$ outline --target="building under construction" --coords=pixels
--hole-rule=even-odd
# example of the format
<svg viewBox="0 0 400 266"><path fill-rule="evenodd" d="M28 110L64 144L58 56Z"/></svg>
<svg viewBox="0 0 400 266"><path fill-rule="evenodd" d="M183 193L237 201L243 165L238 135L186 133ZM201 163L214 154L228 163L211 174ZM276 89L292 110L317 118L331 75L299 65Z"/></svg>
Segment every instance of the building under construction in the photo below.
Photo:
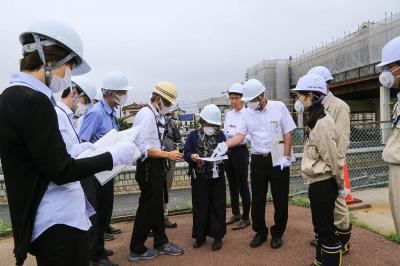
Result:
<svg viewBox="0 0 400 266"><path fill-rule="evenodd" d="M298 57L286 59L265 60L247 69L246 77L260 79L266 86L266 96L271 99L280 99L290 106L292 102L289 89L294 87L301 76L307 73L310 68L319 65L326 66L332 73L335 79L330 89L337 96L344 100L350 105L352 114L352 126L361 128L364 124L379 121L390 121L390 109L396 100L392 98L394 93L380 87L378 78L381 71L376 66L380 61L382 47L393 38L400 35L400 14L395 14L377 22L366 22L361 24L356 31L336 40L315 49Z"/></svg>

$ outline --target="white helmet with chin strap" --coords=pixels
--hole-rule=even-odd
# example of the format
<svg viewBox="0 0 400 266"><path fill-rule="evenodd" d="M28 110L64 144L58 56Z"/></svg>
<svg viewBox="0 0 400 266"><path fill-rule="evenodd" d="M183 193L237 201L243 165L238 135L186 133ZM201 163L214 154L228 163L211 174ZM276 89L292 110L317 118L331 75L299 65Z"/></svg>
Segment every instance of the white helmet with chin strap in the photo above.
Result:
<svg viewBox="0 0 400 266"><path fill-rule="evenodd" d="M230 86L232 87L230 87L228 92L229 94L232 93L243 95L243 85L239 83L234 83L234 84Z"/></svg>
<svg viewBox="0 0 400 266"><path fill-rule="evenodd" d="M318 92L324 95L327 95L327 87L326 82L323 77L320 76L316 74L307 74L303 76L298 80L298 81L295 88L290 91L294 91L292 92L301 91L307 91Z"/></svg>
<svg viewBox="0 0 400 266"><path fill-rule="evenodd" d="M312 68L306 73L309 74L315 74L320 76L327 82L333 80L335 80L334 79L329 69L324 66L316 66Z"/></svg>
<svg viewBox="0 0 400 266"><path fill-rule="evenodd" d="M80 37L76 31L66 23L57 20L49 19L45 19L39 21L34 24L26 31L20 34L19 40L23 46L23 52L24 54L37 51L41 60L45 67L45 74L46 78L50 78L51 74L51 71L61 66L74 58L78 61L71 73L74 75L80 75L89 72L91 68L83 57L83 45ZM53 45L57 45L64 48L71 53L64 58L48 67L43 48L44 47ZM27 43L27 40L31 39L32 36L34 41L33 43Z"/></svg>
<svg viewBox="0 0 400 266"><path fill-rule="evenodd" d="M205 106L200 113L200 117L205 121L210 124L215 125L221 126L221 112L219 108L214 104L209 104Z"/></svg>
<svg viewBox="0 0 400 266"><path fill-rule="evenodd" d="M127 76L123 73L119 71L113 71L106 73L103 79L102 85L102 89L104 90L121 91L127 91L132 89L133 88L128 85L128 81Z"/></svg>
<svg viewBox="0 0 400 266"><path fill-rule="evenodd" d="M77 76L72 78L72 82L76 85L87 95L91 102L95 97L97 92L96 87L96 85L89 79L83 76Z"/></svg>
<svg viewBox="0 0 400 266"><path fill-rule="evenodd" d="M244 83L243 94L242 101L247 102L252 100L266 91L264 86L259 80L255 79L250 79Z"/></svg>

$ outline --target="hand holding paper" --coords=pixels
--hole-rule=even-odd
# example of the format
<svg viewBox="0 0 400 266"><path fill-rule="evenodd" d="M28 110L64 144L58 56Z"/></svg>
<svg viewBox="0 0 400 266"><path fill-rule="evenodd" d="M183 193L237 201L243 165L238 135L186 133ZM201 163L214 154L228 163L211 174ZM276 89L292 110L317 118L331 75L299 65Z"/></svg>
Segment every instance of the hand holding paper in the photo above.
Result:
<svg viewBox="0 0 400 266"><path fill-rule="evenodd" d="M228 146L226 142L222 142L218 144L213 153L211 156L212 157L220 157L224 156L227 152L228 150Z"/></svg>

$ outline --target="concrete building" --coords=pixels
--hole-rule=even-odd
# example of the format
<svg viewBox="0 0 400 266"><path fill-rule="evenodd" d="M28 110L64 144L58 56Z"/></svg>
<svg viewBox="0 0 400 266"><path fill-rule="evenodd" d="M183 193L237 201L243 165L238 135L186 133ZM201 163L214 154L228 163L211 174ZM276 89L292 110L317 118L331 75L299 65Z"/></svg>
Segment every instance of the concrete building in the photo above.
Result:
<svg viewBox="0 0 400 266"><path fill-rule="evenodd" d="M395 14L380 21L362 23L356 31L334 41L326 44L300 56L294 58L274 60L265 60L247 69L246 78L257 78L266 85L266 96L272 99L278 99L283 101L290 107L294 99L290 100L289 89L294 87L301 76L307 73L310 68L319 65L326 66L332 73L335 79L330 88L333 93L344 100L350 105L352 114L352 126L361 127L365 124L377 121L390 121L390 110L396 101L394 92L380 87L378 78L381 70L375 66L380 62L382 47L393 38L400 35L400 14ZM382 124L381 128L386 127Z"/></svg>

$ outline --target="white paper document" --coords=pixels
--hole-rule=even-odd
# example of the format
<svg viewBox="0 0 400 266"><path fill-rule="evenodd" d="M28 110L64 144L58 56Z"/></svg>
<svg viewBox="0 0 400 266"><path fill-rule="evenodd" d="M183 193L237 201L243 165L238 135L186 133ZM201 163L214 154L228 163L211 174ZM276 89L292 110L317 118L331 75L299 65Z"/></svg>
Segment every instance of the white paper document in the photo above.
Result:
<svg viewBox="0 0 400 266"><path fill-rule="evenodd" d="M211 162L219 161L228 159L228 157L226 154L225 156L209 157L200 158L201 160Z"/></svg>
<svg viewBox="0 0 400 266"><path fill-rule="evenodd" d="M121 142L128 142L133 143L140 129L140 125L138 125L129 129L117 132L114 128L96 142L93 144L97 148L94 150L87 150L78 156L78 159L83 158L94 156L104 153L109 151L112 147ZM96 179L103 185L123 171L126 166L124 165L114 167L111 171L105 171L95 174ZM134 161L136 161L141 155L139 150L135 144Z"/></svg>

